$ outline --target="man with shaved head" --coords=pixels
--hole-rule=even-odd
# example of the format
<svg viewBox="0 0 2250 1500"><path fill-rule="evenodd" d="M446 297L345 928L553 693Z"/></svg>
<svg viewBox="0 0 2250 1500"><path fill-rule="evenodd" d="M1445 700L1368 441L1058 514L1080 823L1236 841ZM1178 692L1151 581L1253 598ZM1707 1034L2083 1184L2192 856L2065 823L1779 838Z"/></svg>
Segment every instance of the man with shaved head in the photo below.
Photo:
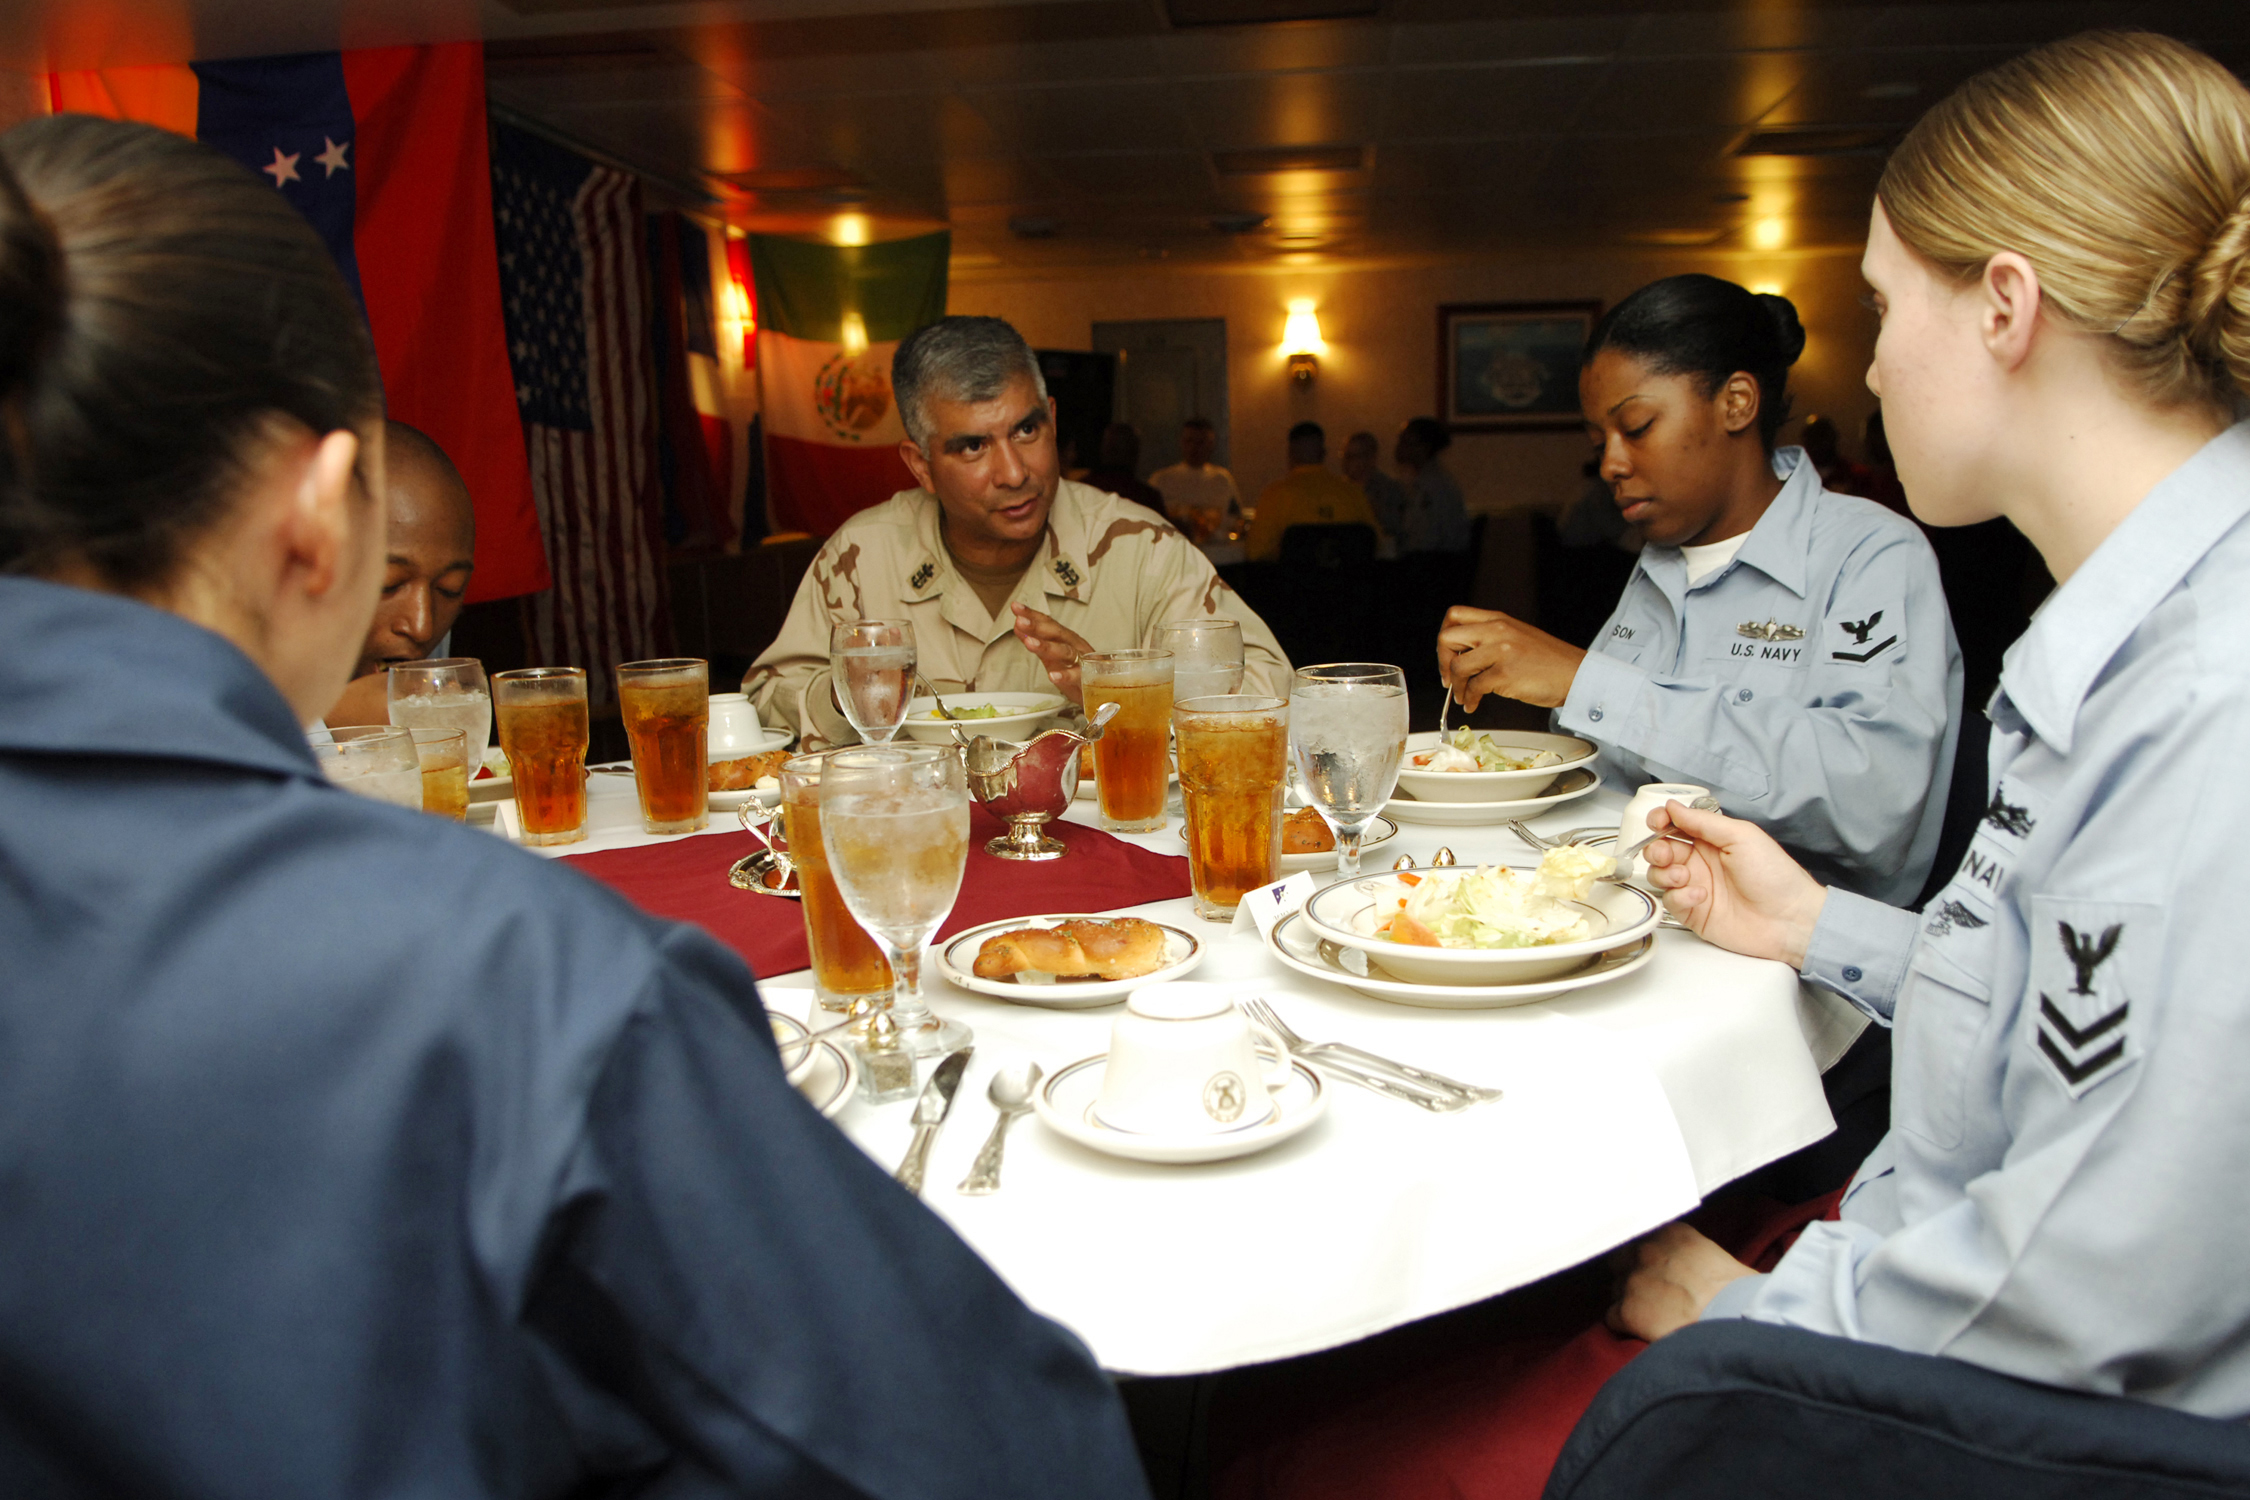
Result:
<svg viewBox="0 0 2250 1500"><path fill-rule="evenodd" d="M473 570L475 523L470 493L453 463L429 437L405 423L388 421L385 436L386 467L387 557L383 592L351 684L325 719L332 726L388 723L387 668L394 663L426 659L447 638L460 611Z"/></svg>

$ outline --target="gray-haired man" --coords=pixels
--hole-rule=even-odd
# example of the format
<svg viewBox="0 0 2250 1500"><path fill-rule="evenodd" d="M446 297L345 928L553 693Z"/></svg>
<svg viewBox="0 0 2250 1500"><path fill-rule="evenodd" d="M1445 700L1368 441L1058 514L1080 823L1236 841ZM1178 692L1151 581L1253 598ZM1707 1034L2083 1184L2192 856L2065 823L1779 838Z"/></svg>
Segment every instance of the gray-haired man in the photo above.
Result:
<svg viewBox="0 0 2250 1500"><path fill-rule="evenodd" d="M947 317L910 335L894 356L891 381L907 436L899 452L920 486L853 516L828 540L801 584L781 632L743 681L766 723L795 726L809 749L857 739L828 689L828 641L833 623L864 618L906 618L914 625L920 669L941 692L1056 691L1078 702L1080 654L1154 644L1160 624L1214 613L1241 621L1246 655L1245 691L1286 696L1291 666L1270 631L1184 537L1154 511L1061 477L1051 401L1030 347L1010 325L997 318Z"/></svg>

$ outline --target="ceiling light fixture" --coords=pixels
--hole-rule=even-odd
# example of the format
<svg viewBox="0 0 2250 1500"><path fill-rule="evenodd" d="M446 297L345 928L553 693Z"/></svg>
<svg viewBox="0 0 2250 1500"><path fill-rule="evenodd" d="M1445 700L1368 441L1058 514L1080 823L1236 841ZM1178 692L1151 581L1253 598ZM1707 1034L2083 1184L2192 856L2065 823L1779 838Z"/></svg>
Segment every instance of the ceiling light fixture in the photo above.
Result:
<svg viewBox="0 0 2250 1500"><path fill-rule="evenodd" d="M1785 242L1787 235L1787 222L1779 218L1766 218L1755 221L1750 227L1749 238L1755 248L1766 250L1780 249Z"/></svg>
<svg viewBox="0 0 2250 1500"><path fill-rule="evenodd" d="M845 213L835 216L833 222L833 233L836 244L849 247L865 246L872 241L872 227L867 215L859 213Z"/></svg>

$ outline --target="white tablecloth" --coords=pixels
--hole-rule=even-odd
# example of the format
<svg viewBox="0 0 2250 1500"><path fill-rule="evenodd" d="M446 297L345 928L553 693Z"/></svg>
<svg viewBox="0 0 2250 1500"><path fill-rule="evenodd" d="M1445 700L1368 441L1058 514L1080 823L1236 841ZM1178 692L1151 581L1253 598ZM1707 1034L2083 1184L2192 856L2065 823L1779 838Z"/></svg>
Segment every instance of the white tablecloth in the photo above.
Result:
<svg viewBox="0 0 2250 1500"><path fill-rule="evenodd" d="M1832 1127L1818 1074L1856 1031L1848 1006L1805 989L1785 966L1725 953L1682 931L1660 931L1653 962L1616 982L1513 1010L1454 1012L1395 1006L1285 970L1252 935L1195 919L1184 898L1133 909L1205 937L1210 953L1194 978L1240 985L1268 997L1292 1027L1312 1040L1342 1040L1507 1091L1504 1100L1443 1117L1332 1080L1329 1113L1306 1133L1262 1155L1188 1168L1117 1161L1055 1136L1029 1115L1013 1127L1001 1193L975 1200L955 1192L994 1118L984 1090L998 1067L1033 1059L1050 1070L1105 1051L1114 1008L1069 1013L1019 1006L962 991L925 970L931 1004L975 1028L977 1053L931 1156L925 1199L1033 1306L1075 1330L1110 1370L1144 1376L1198 1373L1328 1348L1506 1291L1574 1265L1682 1214L1713 1188L1824 1136ZM1406 826L1366 866L1385 869L1403 851L1425 865L1442 844L1466 861L1530 863L1534 855L1505 829ZM594 777L588 842L541 853L576 853L643 842L630 778ZM881 1165L895 1167L911 1137L910 1106L853 1101L837 1121ZM1538 820L1545 831L1615 820L1624 799L1607 788ZM810 1006L807 974L761 979L767 1004L803 1017ZM1131 840L1168 855L1183 851L1171 827ZM713 832L737 827L732 814L713 814ZM1083 799L1072 815L1094 821Z"/></svg>

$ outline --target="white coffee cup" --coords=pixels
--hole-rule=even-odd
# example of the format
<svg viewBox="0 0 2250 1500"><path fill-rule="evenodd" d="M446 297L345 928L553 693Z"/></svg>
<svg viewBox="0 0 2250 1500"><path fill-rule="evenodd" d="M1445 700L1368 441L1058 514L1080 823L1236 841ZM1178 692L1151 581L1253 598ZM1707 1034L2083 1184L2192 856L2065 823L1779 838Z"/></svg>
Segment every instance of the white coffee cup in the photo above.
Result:
<svg viewBox="0 0 2250 1500"><path fill-rule="evenodd" d="M1620 818L1616 848L1621 851L1644 838L1650 831L1647 822L1647 814L1674 800L1690 805L1697 798L1711 795L1707 788L1689 784L1651 783L1636 790ZM1645 857L1637 855L1630 861L1621 863L1618 876L1645 879L1647 868Z"/></svg>
<svg viewBox="0 0 2250 1500"><path fill-rule="evenodd" d="M1133 992L1116 1021L1094 1114L1102 1126L1147 1135L1207 1135L1245 1128L1266 1121L1274 1111L1273 1095L1287 1080L1291 1071L1286 1050L1270 1030L1254 1024L1238 1009L1226 988L1201 982L1149 984ZM1261 1042L1272 1057L1261 1056Z"/></svg>
<svg viewBox="0 0 2250 1500"><path fill-rule="evenodd" d="M762 748L766 739L756 709L740 691L729 693L714 693L709 696L708 759L715 762L734 759L754 753Z"/></svg>

